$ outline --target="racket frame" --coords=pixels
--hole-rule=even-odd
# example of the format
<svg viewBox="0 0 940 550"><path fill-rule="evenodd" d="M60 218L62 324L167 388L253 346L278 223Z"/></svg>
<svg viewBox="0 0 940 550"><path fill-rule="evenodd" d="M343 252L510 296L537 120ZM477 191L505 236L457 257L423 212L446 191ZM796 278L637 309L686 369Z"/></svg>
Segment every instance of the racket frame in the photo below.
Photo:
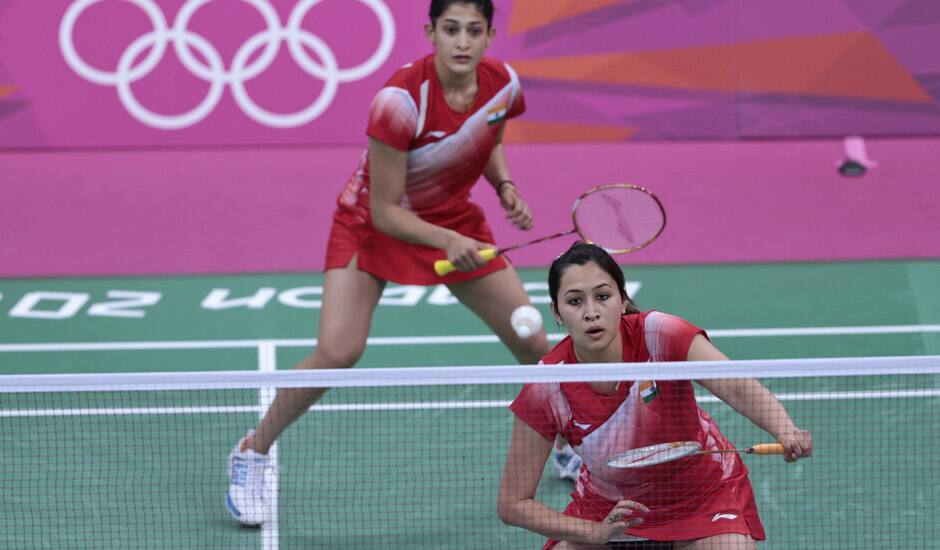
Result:
<svg viewBox="0 0 940 550"><path fill-rule="evenodd" d="M585 191L578 196L572 206L572 215L573 229L571 229L506 247L480 250L480 254L488 261L507 252L535 244L577 233L584 242L600 246L611 254L623 254L632 252L643 248L655 241L666 227L666 212L661 202L653 192L641 186L625 183L613 183L596 186ZM591 240L584 234L577 221L577 213L578 207L585 198L597 192L615 188L626 189L645 193L652 199L660 211L662 222L657 232L643 242L632 247L621 249L612 249L605 247L603 243L599 243ZM441 277L455 270L453 264L447 260L437 260L434 265L435 272Z"/></svg>
<svg viewBox="0 0 940 550"><path fill-rule="evenodd" d="M616 454L606 459L605 464L609 467L617 469L632 469L653 466L693 455L703 455L733 453L739 453L759 455L782 455L785 451L783 445L779 443L764 443L741 449L709 449L703 450L700 443L696 441L675 441L677 442L662 443L633 449ZM644 453L654 453L659 450L684 447L683 451L672 454L663 459L652 462L645 462L642 457L630 463L622 464L617 463L632 455L640 455Z"/></svg>
<svg viewBox="0 0 940 550"><path fill-rule="evenodd" d="M655 241L664 230L666 226L667 219L665 210L659 198L650 190L641 186L625 183L614 183L597 186L586 191L578 197L572 207L572 219L574 226L574 231L586 242L590 244L595 244L602 247L610 254L626 254L643 248ZM651 198L661 214L662 221L657 232L643 242L628 248L616 249L607 248L601 243L590 240L579 226L577 219L577 211L578 207L584 199L596 192L615 188L631 190L642 192L646 194Z"/></svg>
<svg viewBox="0 0 940 550"><path fill-rule="evenodd" d="M600 245L610 254L624 254L638 250L648 245L658 238L665 228L666 224L666 212L661 202L653 192L641 186L624 183L614 183L596 186L585 191L576 198L572 206L572 217L573 229L568 230L510 246L497 249L497 255L531 245L577 233L585 243ZM645 193L654 201L662 216L662 222L658 231L644 242L629 248L619 249L604 248L603 244L590 240L585 234L579 225L577 219L577 213L578 207L584 199L596 192L616 188L633 190Z"/></svg>
<svg viewBox="0 0 940 550"><path fill-rule="evenodd" d="M702 447L698 441L676 441L651 445L628 450L614 455L605 460L605 464L609 467L619 469L631 469L648 467L676 460L700 452ZM668 454L663 458L650 462L642 455L649 455L664 451L671 451L675 449L679 449ZM623 462L626 458L634 457L628 462Z"/></svg>

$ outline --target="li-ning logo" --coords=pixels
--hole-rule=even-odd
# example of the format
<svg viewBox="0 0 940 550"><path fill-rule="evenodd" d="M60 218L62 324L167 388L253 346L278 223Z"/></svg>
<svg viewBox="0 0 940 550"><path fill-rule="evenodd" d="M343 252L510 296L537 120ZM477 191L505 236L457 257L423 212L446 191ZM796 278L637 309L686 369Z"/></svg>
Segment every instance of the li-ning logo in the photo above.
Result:
<svg viewBox="0 0 940 550"><path fill-rule="evenodd" d="M233 57L231 68L227 70L217 49L206 39L188 29L188 24L197 10L213 0L187 0L178 12L172 27L168 26L165 16L154 0L124 0L138 6L150 19L153 29L134 40L122 53L114 72L104 71L91 66L77 53L73 38L73 30L77 20L87 8L105 0L76 0L67 9L60 24L59 43L62 54L70 67L86 80L100 85L115 86L120 100L130 114L143 123L156 128L170 130L185 128L201 121L214 110L228 84L236 102L245 114L258 123L277 128L290 128L303 125L319 117L332 103L340 83L361 80L374 72L389 58L395 39L395 24L391 12L382 0L358 0L373 10L381 25L381 36L377 49L365 62L350 68L339 68L335 53L321 38L300 27L308 12L321 0L300 0L290 14L286 26L282 25L279 15L267 0L242 0L255 8L263 18L267 28L244 41ZM132 84L146 76L161 62L169 42L173 45L177 57L188 71L211 85L204 100L190 111L176 115L161 115L145 108L133 94ZM297 112L286 114L273 113L258 106L246 91L245 84L267 70L277 56L282 41L286 43L290 54L303 71L324 83L320 95L311 105ZM306 52L304 46L313 51L320 61L312 59ZM148 53L135 66L134 61L149 49ZM197 51L206 62L198 60L192 50ZM249 63L256 52L263 48L262 52Z"/></svg>

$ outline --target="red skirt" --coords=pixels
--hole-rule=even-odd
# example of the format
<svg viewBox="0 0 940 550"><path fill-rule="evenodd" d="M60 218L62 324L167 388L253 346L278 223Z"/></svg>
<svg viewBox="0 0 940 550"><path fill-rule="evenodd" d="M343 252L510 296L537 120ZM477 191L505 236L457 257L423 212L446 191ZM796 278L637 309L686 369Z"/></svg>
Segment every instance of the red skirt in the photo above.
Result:
<svg viewBox="0 0 940 550"><path fill-rule="evenodd" d="M433 269L434 262L446 258L446 253L440 249L409 243L384 234L375 229L368 218L368 212L363 215L340 205L335 212L327 248L326 265L325 270L347 267L354 256L356 256L358 269L371 274L380 279L400 284L426 285L449 284L478 278L506 268L505 258L498 257L481 268L470 272L456 271L442 277L437 275ZM431 222L482 242L493 243L494 239L481 210L476 204L467 203L467 208L450 216L445 220Z"/></svg>
<svg viewBox="0 0 940 550"><path fill-rule="evenodd" d="M694 503L694 512L682 517L655 525L642 524L627 531L627 535L657 541L672 541L695 540L723 534L734 533L747 535L756 540L764 540L766 536L757 509L755 498L747 474L726 480L719 488ZM574 499L566 508L563 514L595 521L602 521L613 507L615 503L607 502L605 506L600 506L597 497L591 498L590 494L583 496L576 492L571 495ZM544 550L550 549L559 541L550 539L544 546Z"/></svg>

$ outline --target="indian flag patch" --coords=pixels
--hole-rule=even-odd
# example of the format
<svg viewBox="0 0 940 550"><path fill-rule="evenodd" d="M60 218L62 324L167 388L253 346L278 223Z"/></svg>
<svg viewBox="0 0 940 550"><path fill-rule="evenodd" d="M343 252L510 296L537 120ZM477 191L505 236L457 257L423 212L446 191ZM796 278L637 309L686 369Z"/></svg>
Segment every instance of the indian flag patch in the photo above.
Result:
<svg viewBox="0 0 940 550"><path fill-rule="evenodd" d="M648 403L654 399L659 394L659 390L657 385L655 381L642 381L639 387L639 391L640 395L645 403Z"/></svg>
<svg viewBox="0 0 940 550"><path fill-rule="evenodd" d="M502 104L488 110L487 115L487 121L488 125L492 125L496 124L505 119L506 115L506 104Z"/></svg>

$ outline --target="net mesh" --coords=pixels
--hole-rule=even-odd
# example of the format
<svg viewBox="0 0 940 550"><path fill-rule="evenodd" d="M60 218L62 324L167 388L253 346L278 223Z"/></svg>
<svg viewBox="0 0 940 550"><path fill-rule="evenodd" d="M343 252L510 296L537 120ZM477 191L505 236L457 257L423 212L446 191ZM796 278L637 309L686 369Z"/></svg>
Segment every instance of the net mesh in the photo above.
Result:
<svg viewBox="0 0 940 550"><path fill-rule="evenodd" d="M650 243L662 230L665 223L665 215L661 206L653 196L642 190L628 186L611 186L600 188L583 196L575 206L574 221L580 235L588 241L598 245L613 253L621 253L636 249Z"/></svg>
<svg viewBox="0 0 940 550"><path fill-rule="evenodd" d="M495 507L514 415L508 408L525 381L548 386L576 381L668 380L755 377L776 393L798 425L814 433L814 458L786 465L780 457L743 456L768 539L761 548L895 548L932 547L940 534L934 515L940 507L940 469L937 464L940 405L940 357L670 364L359 369L336 372L226 372L181 374L0 376L0 490L1 548L538 548L545 537L501 522ZM233 445L255 424L274 387L334 386L324 399L285 432L272 452L273 516L259 529L240 528L226 511L226 458ZM765 441L768 435L716 398L696 386L697 403L720 426L722 434L739 447ZM559 511L570 501L573 483L557 478L548 463L535 498Z"/></svg>

